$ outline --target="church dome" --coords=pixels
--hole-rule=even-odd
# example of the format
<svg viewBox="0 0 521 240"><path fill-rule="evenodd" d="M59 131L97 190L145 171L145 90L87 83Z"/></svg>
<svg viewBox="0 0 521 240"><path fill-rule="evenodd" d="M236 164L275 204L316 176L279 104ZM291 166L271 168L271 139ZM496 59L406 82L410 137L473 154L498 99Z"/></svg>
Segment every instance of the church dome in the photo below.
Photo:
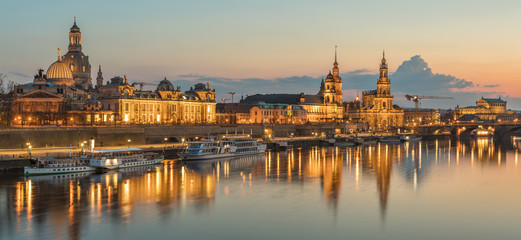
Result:
<svg viewBox="0 0 521 240"><path fill-rule="evenodd" d="M333 82L334 80L334 78L332 74L331 73L330 71L326 78L326 82Z"/></svg>
<svg viewBox="0 0 521 240"><path fill-rule="evenodd" d="M76 17L74 17L74 23L72 27L70 28L70 32L80 32L80 28L77 26L76 21Z"/></svg>
<svg viewBox="0 0 521 240"><path fill-rule="evenodd" d="M50 66L47 71L47 78L49 81L57 84L70 86L73 85L74 81L73 80L73 76L71 71L66 64L58 60L52 64Z"/></svg>
<svg viewBox="0 0 521 240"><path fill-rule="evenodd" d="M157 90L164 91L173 91L175 90L174 87L170 81L165 78L158 84L157 89Z"/></svg>

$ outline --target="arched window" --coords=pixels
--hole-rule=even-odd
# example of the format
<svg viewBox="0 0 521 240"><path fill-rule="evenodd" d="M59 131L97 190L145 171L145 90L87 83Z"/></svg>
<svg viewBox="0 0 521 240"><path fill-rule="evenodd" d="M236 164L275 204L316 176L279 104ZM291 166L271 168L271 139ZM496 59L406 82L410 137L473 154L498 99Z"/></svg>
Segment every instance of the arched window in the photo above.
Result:
<svg viewBox="0 0 521 240"><path fill-rule="evenodd" d="M386 109L386 102L383 102L383 109Z"/></svg>

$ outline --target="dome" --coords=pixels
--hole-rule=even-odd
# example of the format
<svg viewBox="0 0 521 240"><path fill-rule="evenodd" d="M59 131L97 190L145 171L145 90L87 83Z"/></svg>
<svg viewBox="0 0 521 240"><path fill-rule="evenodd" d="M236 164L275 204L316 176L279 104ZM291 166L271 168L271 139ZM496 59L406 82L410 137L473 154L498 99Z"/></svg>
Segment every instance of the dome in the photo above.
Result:
<svg viewBox="0 0 521 240"><path fill-rule="evenodd" d="M73 80L73 76L71 71L66 64L60 61L56 61L48 68L47 73L47 77L48 81L52 82L57 84L70 86L73 85L74 81Z"/></svg>
<svg viewBox="0 0 521 240"><path fill-rule="evenodd" d="M80 32L80 28L76 25L76 16L74 19L74 23L72 27L70 28L70 32Z"/></svg>
<svg viewBox="0 0 521 240"><path fill-rule="evenodd" d="M165 78L162 80L161 80L157 87L157 90L164 91L173 91L175 90L174 87L170 81Z"/></svg>
<svg viewBox="0 0 521 240"><path fill-rule="evenodd" d="M334 81L334 78L332 74L331 73L330 71L329 74L327 76L325 81L328 82Z"/></svg>

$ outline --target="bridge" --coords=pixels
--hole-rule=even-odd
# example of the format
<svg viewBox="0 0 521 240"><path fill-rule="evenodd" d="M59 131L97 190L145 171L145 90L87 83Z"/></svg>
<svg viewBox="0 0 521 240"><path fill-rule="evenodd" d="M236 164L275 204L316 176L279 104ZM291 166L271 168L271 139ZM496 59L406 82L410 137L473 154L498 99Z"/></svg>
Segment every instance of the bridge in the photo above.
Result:
<svg viewBox="0 0 521 240"><path fill-rule="evenodd" d="M489 123L480 123L458 123L447 125L420 126L415 128L420 133L426 135L437 135L446 133L450 132L451 135L456 136L468 136L474 130L479 128L489 130L493 132L495 136L510 136L514 135L518 133L521 135L521 123L515 122L503 123L499 122Z"/></svg>

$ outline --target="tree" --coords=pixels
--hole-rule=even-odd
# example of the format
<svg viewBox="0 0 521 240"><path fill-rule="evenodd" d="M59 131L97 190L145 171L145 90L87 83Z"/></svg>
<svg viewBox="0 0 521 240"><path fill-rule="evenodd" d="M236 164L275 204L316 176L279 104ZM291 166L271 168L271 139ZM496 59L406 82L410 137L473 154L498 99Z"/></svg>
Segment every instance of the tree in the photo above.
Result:
<svg viewBox="0 0 521 240"><path fill-rule="evenodd" d="M5 82L6 77L8 76L2 73L0 73L0 94L4 94L6 91L4 84Z"/></svg>

